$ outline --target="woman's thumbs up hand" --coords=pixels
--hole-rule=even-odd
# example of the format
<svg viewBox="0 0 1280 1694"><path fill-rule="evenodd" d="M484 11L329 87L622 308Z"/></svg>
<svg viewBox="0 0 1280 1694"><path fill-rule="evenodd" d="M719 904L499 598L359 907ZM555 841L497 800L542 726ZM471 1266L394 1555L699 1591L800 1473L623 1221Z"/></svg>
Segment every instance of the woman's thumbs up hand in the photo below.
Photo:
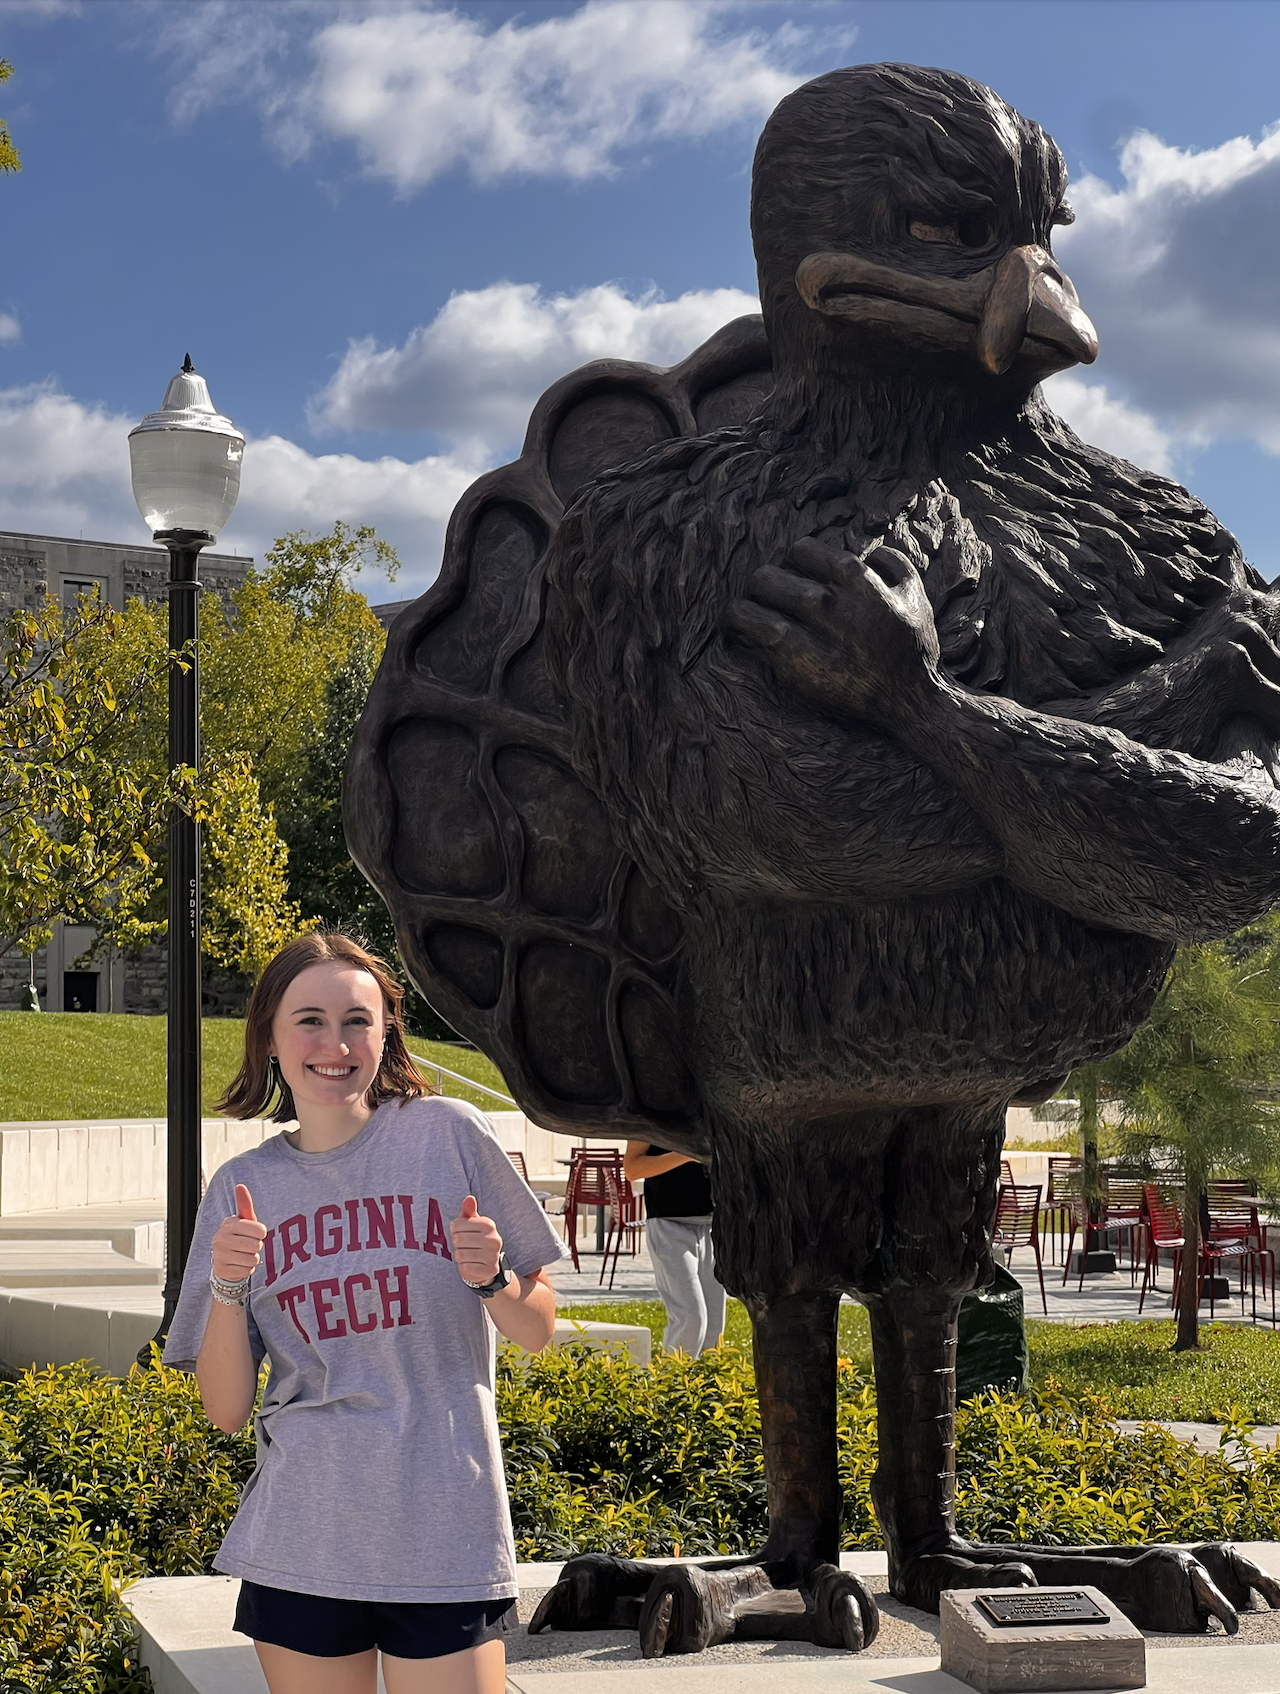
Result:
<svg viewBox="0 0 1280 1694"><path fill-rule="evenodd" d="M468 1194L463 1201L460 1215L451 1222L449 1227L455 1262L459 1273L465 1282L481 1285L491 1282L497 1275L503 1242L493 1220L479 1215L478 1203L474 1196Z"/></svg>
<svg viewBox="0 0 1280 1694"><path fill-rule="evenodd" d="M239 1183L235 1190L236 1216L225 1218L214 1236L212 1246L212 1269L214 1274L228 1281L240 1281L252 1274L260 1260L262 1243L267 1233L266 1227L256 1219L250 1189Z"/></svg>

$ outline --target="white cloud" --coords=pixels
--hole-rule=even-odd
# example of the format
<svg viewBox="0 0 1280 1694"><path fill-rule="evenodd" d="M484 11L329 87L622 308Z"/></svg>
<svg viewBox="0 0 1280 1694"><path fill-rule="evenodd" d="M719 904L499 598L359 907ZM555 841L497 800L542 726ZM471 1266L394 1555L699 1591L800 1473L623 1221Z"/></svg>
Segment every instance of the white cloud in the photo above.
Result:
<svg viewBox="0 0 1280 1694"><path fill-rule="evenodd" d="M535 284L502 283L453 295L428 326L417 327L399 347L379 349L371 338L351 342L336 373L313 406L313 422L348 428L432 430L453 441L484 441L490 453L519 440L536 399L560 375L592 359L615 357L666 366L678 362L727 321L758 309L756 298L733 288L693 291L666 302L654 290L634 299L613 283L590 287L571 295L544 296Z"/></svg>
<svg viewBox="0 0 1280 1694"><path fill-rule="evenodd" d="M1110 395L1105 385L1090 382L1073 373L1061 373L1049 379L1044 386L1048 403L1083 440L1140 467L1164 475L1174 475L1171 438L1152 417Z"/></svg>
<svg viewBox="0 0 1280 1694"><path fill-rule="evenodd" d="M0 527L20 531L108 539L138 536L140 521L130 491L127 434L134 420L109 413L103 408L86 406L46 384L0 390Z"/></svg>
<svg viewBox="0 0 1280 1694"><path fill-rule="evenodd" d="M0 313L0 344L14 343L21 338L21 326L16 316L8 313Z"/></svg>
<svg viewBox="0 0 1280 1694"><path fill-rule="evenodd" d="M432 456L412 464L389 456L369 462L347 454L313 455L280 436L250 441L246 450L240 503L218 547L262 556L274 537L291 529L327 530L337 518L372 524L399 549L406 569L394 587L383 591L372 577L360 585L376 599L420 592L436 575L448 514L466 486L486 465L455 455ZM0 391L0 529L117 541L144 541L146 534L131 495L127 435L136 419L89 406L45 384Z"/></svg>
<svg viewBox="0 0 1280 1694"><path fill-rule="evenodd" d="M398 549L404 568L393 587L383 590L372 573L363 574L359 586L374 600L419 594L437 575L448 517L464 490L489 465L456 455L435 455L411 463L391 456L369 461L347 453L314 455L284 437L271 436L247 443L240 501L220 544L262 557L274 537L296 528L327 531L336 519L369 524Z"/></svg>
<svg viewBox="0 0 1280 1694"><path fill-rule="evenodd" d="M1088 311L1098 325L1102 351L1097 373L1178 442L1190 447L1229 437L1248 437L1270 453L1280 454L1280 145L1280 123L1256 142L1241 136L1199 153L1177 149L1146 133L1134 135L1121 150L1122 188L1088 176L1072 188L1079 222L1054 240Z"/></svg>
<svg viewBox="0 0 1280 1694"><path fill-rule="evenodd" d="M353 6L334 19L332 9L309 4L285 8L220 3L182 8L161 30L160 44L190 70L172 99L179 117L235 99L257 103L269 133L287 158L300 158L321 138L353 144L367 172L407 194L449 171L464 168L477 182L527 175L582 179L613 172L627 151L670 138L693 139L762 118L805 77L799 62L814 44L810 33L788 24L771 33L733 27L734 17L750 9L708 0L591 0L576 10L528 23L517 17L493 26L486 19L435 5ZM825 46L848 45L856 31L846 28L825 35Z"/></svg>
<svg viewBox="0 0 1280 1694"><path fill-rule="evenodd" d="M80 15L82 10L80 0L4 0L5 21L40 22L68 16Z"/></svg>
<svg viewBox="0 0 1280 1694"><path fill-rule="evenodd" d="M635 300L611 284L567 296L544 297L533 285L503 284L453 297L430 325L410 336L404 347L380 352L369 343L353 344L324 398L324 414L345 425L427 428L446 438L446 450L411 462L390 455L368 460L349 452L315 453L278 434L248 441L240 501L219 546L261 556L276 536L293 529L327 530L337 518L372 525L399 550L406 569L391 589L361 581L375 599L421 592L436 575L449 514L474 477L513 452L537 395L564 372L596 356L611 355L663 364L676 363L723 323L756 307L753 298L731 288L693 293L668 302L650 294ZM127 438L135 419L84 403L49 383L0 390L0 529L121 540L145 538L131 494Z"/></svg>

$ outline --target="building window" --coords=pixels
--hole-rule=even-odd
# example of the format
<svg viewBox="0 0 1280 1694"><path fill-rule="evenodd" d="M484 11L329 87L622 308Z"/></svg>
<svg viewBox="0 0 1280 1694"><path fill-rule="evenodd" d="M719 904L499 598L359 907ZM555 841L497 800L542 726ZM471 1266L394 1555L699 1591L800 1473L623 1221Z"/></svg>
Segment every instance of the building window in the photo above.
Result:
<svg viewBox="0 0 1280 1694"><path fill-rule="evenodd" d="M95 577L63 577L61 587L61 603L65 611L74 612L81 599L88 601L107 600L106 579Z"/></svg>
<svg viewBox="0 0 1280 1694"><path fill-rule="evenodd" d="M63 1011L96 1013L98 1008L99 971L64 971L63 976Z"/></svg>

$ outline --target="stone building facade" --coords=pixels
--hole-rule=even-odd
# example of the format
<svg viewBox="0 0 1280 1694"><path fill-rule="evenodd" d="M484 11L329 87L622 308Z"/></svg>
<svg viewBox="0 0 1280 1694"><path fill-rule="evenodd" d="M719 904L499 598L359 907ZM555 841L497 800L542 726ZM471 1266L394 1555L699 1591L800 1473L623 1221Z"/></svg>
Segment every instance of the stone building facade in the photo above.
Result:
<svg viewBox="0 0 1280 1694"><path fill-rule="evenodd" d="M110 543L0 531L0 620L12 610L37 608L49 597L70 608L79 595L100 598L122 611L129 600L167 601L169 567L167 550L157 546ZM34 977L42 1008L49 1011L108 1011L162 1014L166 1008L166 955L164 947L147 948L136 956L119 955L82 962L95 937L91 928L58 924L50 946L36 953ZM200 576L207 590L226 595L244 581L254 559L207 551L201 555ZM0 952L0 1009L17 1008L27 987L31 968L25 955L14 948Z"/></svg>

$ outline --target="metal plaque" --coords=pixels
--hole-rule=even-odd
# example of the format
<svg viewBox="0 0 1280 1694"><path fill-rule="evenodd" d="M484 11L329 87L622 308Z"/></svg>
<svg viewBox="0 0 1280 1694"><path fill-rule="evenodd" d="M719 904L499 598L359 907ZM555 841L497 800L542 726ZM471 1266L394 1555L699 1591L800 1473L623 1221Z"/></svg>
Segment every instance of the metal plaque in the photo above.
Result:
<svg viewBox="0 0 1280 1694"><path fill-rule="evenodd" d="M1048 1591L1033 1589L1015 1594L979 1594L976 1602L997 1627L1061 1626L1110 1621L1109 1616L1087 1595L1078 1591Z"/></svg>

